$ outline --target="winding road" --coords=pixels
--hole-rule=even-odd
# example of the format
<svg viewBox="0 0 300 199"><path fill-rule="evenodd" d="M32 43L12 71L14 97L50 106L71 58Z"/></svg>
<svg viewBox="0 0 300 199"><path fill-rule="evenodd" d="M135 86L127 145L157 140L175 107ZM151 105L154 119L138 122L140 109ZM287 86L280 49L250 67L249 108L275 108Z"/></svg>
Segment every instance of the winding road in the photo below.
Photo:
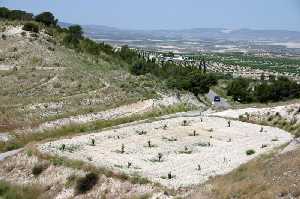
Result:
<svg viewBox="0 0 300 199"><path fill-rule="evenodd" d="M206 96L216 108L225 109L229 109L231 106L230 105L224 98L220 97L221 101L220 99L220 102L214 102L214 98L217 96L220 96L212 90L211 89L207 95L206 93Z"/></svg>

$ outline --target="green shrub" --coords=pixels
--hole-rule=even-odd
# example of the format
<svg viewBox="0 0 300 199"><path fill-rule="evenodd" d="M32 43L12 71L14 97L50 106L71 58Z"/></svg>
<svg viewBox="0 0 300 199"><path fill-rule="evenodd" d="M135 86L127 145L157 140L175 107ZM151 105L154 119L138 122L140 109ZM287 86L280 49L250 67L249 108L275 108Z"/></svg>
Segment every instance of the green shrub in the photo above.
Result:
<svg viewBox="0 0 300 199"><path fill-rule="evenodd" d="M21 186L13 184L0 180L0 198L3 199L34 199L41 198L41 196L44 192L42 187L38 185L25 186Z"/></svg>
<svg viewBox="0 0 300 199"><path fill-rule="evenodd" d="M40 175L46 168L46 166L42 164L39 164L35 165L32 169L32 174L36 177Z"/></svg>
<svg viewBox="0 0 300 199"><path fill-rule="evenodd" d="M30 22L26 22L28 23L25 23L22 29L25 31L30 31L31 32L38 33L39 31L39 26L37 24Z"/></svg>
<svg viewBox="0 0 300 199"><path fill-rule="evenodd" d="M40 14L35 17L35 20L38 22L40 22L46 25L47 26L53 25L56 26L58 21L59 20L55 19L55 16L50 12L44 12Z"/></svg>
<svg viewBox="0 0 300 199"><path fill-rule="evenodd" d="M26 32L22 31L24 32L21 32L21 35L24 37L27 35Z"/></svg>
<svg viewBox="0 0 300 199"><path fill-rule="evenodd" d="M6 40L7 38L8 37L4 34L1 35L2 40Z"/></svg>
<svg viewBox="0 0 300 199"><path fill-rule="evenodd" d="M76 193L81 194L85 193L90 190L97 184L99 178L97 174L93 172L89 172L91 173L86 174L86 176L78 179L76 183L76 187L75 188Z"/></svg>
<svg viewBox="0 0 300 199"><path fill-rule="evenodd" d="M255 154L255 150L251 149L249 150L247 150L246 153L248 156Z"/></svg>

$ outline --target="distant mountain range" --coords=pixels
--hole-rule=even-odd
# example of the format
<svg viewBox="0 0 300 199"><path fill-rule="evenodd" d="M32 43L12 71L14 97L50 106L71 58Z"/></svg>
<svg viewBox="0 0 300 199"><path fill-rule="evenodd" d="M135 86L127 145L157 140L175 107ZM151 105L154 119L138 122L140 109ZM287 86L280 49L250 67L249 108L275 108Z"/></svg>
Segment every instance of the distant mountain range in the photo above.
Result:
<svg viewBox="0 0 300 199"><path fill-rule="evenodd" d="M91 37L95 39L120 40L143 40L147 39L154 40L216 40L244 41L264 41L283 42L300 41L300 32L296 31L280 30L263 30L243 29L239 29L233 30L221 28L200 28L180 30L128 30L115 28L106 26L94 25L84 25L83 28L86 35Z"/></svg>

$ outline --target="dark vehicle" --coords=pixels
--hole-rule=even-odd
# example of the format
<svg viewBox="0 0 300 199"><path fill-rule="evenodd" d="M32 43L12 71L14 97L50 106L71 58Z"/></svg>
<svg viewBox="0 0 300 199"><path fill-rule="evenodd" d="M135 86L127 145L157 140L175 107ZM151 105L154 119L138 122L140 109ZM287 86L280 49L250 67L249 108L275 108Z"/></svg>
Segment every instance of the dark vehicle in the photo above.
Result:
<svg viewBox="0 0 300 199"><path fill-rule="evenodd" d="M218 96L215 96L214 98L214 102L220 102L221 100L222 99Z"/></svg>

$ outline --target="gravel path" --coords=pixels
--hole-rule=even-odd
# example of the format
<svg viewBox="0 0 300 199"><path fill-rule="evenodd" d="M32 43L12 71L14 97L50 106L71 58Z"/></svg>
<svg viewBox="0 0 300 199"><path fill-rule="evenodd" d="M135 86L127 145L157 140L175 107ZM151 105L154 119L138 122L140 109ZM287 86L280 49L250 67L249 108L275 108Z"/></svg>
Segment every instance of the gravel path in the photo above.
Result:
<svg viewBox="0 0 300 199"><path fill-rule="evenodd" d="M0 161L2 161L7 158L15 155L23 150L24 149L16 149L18 150L14 150L3 153L0 154Z"/></svg>
<svg viewBox="0 0 300 199"><path fill-rule="evenodd" d="M30 131L35 132L40 132L48 129L55 128L67 125L74 124L81 124L90 122L98 120L109 120L123 117L127 117L136 114L140 114L151 111L158 108L162 107L173 106L173 105L185 103L200 107L204 105L199 102L194 96L190 95L184 95L179 99L175 96L165 96L160 99L151 99L137 102L132 104L121 106L117 108L111 109L97 113L93 113L75 116L70 117L48 122L42 124L38 127L34 129L19 130L19 132L26 132Z"/></svg>

